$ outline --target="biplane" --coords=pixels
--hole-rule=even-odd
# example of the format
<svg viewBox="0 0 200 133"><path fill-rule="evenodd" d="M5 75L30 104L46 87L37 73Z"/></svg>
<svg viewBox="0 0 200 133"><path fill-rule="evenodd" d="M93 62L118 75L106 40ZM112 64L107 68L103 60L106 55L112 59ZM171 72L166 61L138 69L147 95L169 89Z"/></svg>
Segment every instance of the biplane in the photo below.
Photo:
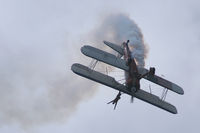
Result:
<svg viewBox="0 0 200 133"><path fill-rule="evenodd" d="M117 56L115 55L101 50L88 45L86 45L81 48L81 52L85 55L92 58L96 60L118 68L124 70L125 74L125 83L123 84L120 83L110 76L99 72L89 67L76 63L71 66L71 70L75 73L81 76L102 84L112 88L118 90L119 92L114 100L111 101L107 104L111 103L114 104L114 109L115 109L118 101L120 98L122 92L131 96L132 102L134 97L151 104L167 111L174 114L177 114L177 110L175 106L165 101L164 98L161 98L156 95L155 95L140 88L140 80L143 78L161 86L165 88L166 88L166 92L169 90L179 94L183 95L184 93L183 89L179 86L163 78L156 75L155 74L155 68L151 66L149 70L143 67L138 66L134 58L135 57L131 57L131 52L128 45L129 41L129 40L126 42L122 43L122 45L118 45L107 41L103 41L104 43L105 44L117 52L118 54Z"/></svg>

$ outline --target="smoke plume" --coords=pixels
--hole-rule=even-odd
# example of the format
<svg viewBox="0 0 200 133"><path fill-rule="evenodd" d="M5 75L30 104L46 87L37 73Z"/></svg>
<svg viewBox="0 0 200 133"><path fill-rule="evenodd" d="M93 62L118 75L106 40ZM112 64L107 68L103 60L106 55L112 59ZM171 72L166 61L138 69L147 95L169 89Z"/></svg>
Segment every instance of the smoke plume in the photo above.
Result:
<svg viewBox="0 0 200 133"><path fill-rule="evenodd" d="M95 89L90 89L94 86L83 79L77 78L70 70L70 64L72 59L73 61L75 55L69 51L77 52L72 49L67 47L62 44L53 44L41 46L38 44L33 45L25 46L19 44L16 46L7 44L1 44L0 57L1 62L0 67L0 121L1 125L15 122L24 128L36 125L43 124L47 122L60 121L65 120L76 108L78 103L84 99L92 95Z"/></svg>
<svg viewBox="0 0 200 133"><path fill-rule="evenodd" d="M129 46L130 44L131 48L132 56L133 57L135 58L138 65L142 67L146 66L145 65L145 59L147 55L147 47L144 42L143 37L143 36L140 29L137 25L128 15L124 14L112 14L103 18L103 22L99 24L99 27L90 34L94 36L91 38L96 40L94 42L99 44L100 43L104 40L110 41L120 45L124 42L128 40L130 40Z"/></svg>
<svg viewBox="0 0 200 133"><path fill-rule="evenodd" d="M66 120L77 107L78 104L83 100L92 96L96 89L95 88L96 83L90 81L82 78L74 74L70 69L72 63L81 62L83 56L79 50L83 42L76 43L63 41L62 37L56 36L58 31L54 33L50 37L48 30L42 29L34 33L31 37L14 39L5 36L4 41L0 41L0 71L0 124L17 123L23 127L28 127L35 125L43 124L48 122L61 121ZM139 65L144 66L144 59L146 56L146 48L143 42L143 37L137 25L127 15L121 14L117 14L104 17L101 22L88 36L87 41L92 43L99 47L103 48L102 41L107 40L119 44L128 39L133 47L132 55L135 57ZM34 41L36 37L38 41ZM40 34L42 34L48 35L46 36Z"/></svg>

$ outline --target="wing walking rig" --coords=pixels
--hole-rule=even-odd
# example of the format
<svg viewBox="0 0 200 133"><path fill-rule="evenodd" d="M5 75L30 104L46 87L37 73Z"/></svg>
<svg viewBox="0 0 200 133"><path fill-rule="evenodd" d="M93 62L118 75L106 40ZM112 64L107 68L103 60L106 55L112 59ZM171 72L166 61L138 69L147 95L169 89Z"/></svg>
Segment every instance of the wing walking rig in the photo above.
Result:
<svg viewBox="0 0 200 133"><path fill-rule="evenodd" d="M118 56L116 56L112 54L93 47L91 46L86 45L81 48L81 52L85 55L92 58L123 70L125 71L125 78L126 80L125 85L118 82L112 77L109 76L94 70L81 64L76 63L71 66L71 70L75 73L81 76L102 84L112 88L118 90L119 92L115 99L109 102L108 104L111 103L115 105L114 108L115 110L118 100L120 99L121 93L124 93L129 95L133 98L135 97L141 100L174 114L177 114L177 110L176 107L171 104L167 102L162 98L166 96L164 96L161 98L153 94L143 90L140 87L140 79L144 78L167 89L165 92L166 94L168 89L169 90L179 94L183 95L184 93L183 89L179 86L163 78L156 75L155 74L155 68L150 68L149 70L145 68L137 66L135 59L131 57L131 55L128 44L129 40L128 41L123 43L121 46L107 41L103 41L104 43L105 44L117 52L118 52Z"/></svg>

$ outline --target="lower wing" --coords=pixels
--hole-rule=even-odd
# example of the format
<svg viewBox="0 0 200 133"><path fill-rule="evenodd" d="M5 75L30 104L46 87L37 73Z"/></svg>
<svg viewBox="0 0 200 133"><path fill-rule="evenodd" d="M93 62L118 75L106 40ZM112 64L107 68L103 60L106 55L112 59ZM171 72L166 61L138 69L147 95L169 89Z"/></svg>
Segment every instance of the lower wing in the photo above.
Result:
<svg viewBox="0 0 200 133"><path fill-rule="evenodd" d="M132 92L128 91L127 87L122 84L118 83L115 79L109 76L96 71L92 70L89 68L80 64L73 64L71 68L73 72L79 75L89 79L105 85L120 91L144 101L158 107L167 111L171 113L176 114L177 112L176 107L167 102L166 102L162 100L157 96L149 93L141 89L136 92Z"/></svg>

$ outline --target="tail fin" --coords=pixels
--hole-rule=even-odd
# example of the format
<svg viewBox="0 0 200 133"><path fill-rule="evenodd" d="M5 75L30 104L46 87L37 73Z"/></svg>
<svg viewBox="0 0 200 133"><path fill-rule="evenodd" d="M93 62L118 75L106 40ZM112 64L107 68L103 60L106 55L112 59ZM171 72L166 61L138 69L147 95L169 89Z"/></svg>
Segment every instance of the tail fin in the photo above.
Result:
<svg viewBox="0 0 200 133"><path fill-rule="evenodd" d="M107 41L103 41L104 43L105 44L117 52L121 55L124 55L123 48L118 45Z"/></svg>

